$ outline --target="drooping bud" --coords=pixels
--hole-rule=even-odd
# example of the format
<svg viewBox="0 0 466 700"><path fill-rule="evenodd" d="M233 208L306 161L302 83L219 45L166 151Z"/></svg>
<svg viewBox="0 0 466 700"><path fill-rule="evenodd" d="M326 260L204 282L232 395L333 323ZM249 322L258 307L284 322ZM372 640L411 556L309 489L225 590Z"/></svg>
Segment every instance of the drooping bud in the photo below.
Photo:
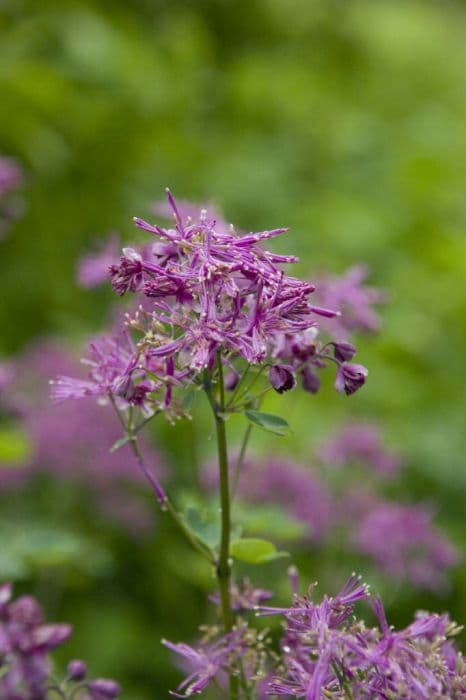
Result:
<svg viewBox="0 0 466 700"><path fill-rule="evenodd" d="M113 700L121 695L121 688L115 681L106 679L97 679L87 684L87 688L93 700Z"/></svg>
<svg viewBox="0 0 466 700"><path fill-rule="evenodd" d="M306 366L301 372L302 384L303 389L308 392L314 394L318 393L321 384L320 377L313 372Z"/></svg>
<svg viewBox="0 0 466 700"><path fill-rule="evenodd" d="M345 362L352 359L356 353L356 349L354 345L348 342L343 341L333 343L334 349L334 357L341 362Z"/></svg>
<svg viewBox="0 0 466 700"><path fill-rule="evenodd" d="M292 389L296 384L296 378L293 367L286 365L272 365L269 370L269 380L274 390L281 394Z"/></svg>
<svg viewBox="0 0 466 700"><path fill-rule="evenodd" d="M363 365L343 362L340 366L337 373L335 381L335 389L340 392L345 392L346 395L350 395L356 392L365 382L368 375L368 370Z"/></svg>
<svg viewBox="0 0 466 700"><path fill-rule="evenodd" d="M81 660L72 660L67 667L67 672L68 678L72 681L78 682L83 681L87 674L87 667L85 663Z"/></svg>

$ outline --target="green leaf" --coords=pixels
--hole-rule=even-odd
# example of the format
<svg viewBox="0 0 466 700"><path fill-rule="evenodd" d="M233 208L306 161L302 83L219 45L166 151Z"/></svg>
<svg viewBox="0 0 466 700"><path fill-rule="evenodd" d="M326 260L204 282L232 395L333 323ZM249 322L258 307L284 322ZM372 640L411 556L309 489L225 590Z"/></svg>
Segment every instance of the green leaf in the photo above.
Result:
<svg viewBox="0 0 466 700"><path fill-rule="evenodd" d="M265 430L281 436L287 435L290 431L290 427L286 420L273 414L252 410L245 410L244 414L249 421L255 425L260 427Z"/></svg>
<svg viewBox="0 0 466 700"><path fill-rule="evenodd" d="M231 547L231 553L233 557L241 561L251 564L260 564L269 562L282 557L289 555L285 552L278 552L274 544L266 540L255 538L241 538L233 543Z"/></svg>
<svg viewBox="0 0 466 700"><path fill-rule="evenodd" d="M123 436L123 437L119 439L111 446L110 451L112 453L116 451L126 444L131 440L131 436Z"/></svg>
<svg viewBox="0 0 466 700"><path fill-rule="evenodd" d="M210 548L217 547L220 541L221 531L219 519L217 514L208 510L201 510L193 505L189 505L183 513L183 518L188 528L196 537Z"/></svg>
<svg viewBox="0 0 466 700"><path fill-rule="evenodd" d="M245 531L248 535L259 538L263 536L271 537L275 540L281 542L291 542L301 539L306 535L307 529L304 523L294 518L279 507L275 505L255 503L252 509L249 504L236 503L235 508L235 517L242 522Z"/></svg>

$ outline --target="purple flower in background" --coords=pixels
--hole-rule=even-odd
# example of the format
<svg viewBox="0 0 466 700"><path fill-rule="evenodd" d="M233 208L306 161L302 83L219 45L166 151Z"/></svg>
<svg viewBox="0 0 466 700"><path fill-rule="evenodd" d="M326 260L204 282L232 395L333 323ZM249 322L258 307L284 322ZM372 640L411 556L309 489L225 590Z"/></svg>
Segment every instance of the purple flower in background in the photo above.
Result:
<svg viewBox="0 0 466 700"><path fill-rule="evenodd" d="M57 345L50 343L43 343L26 351L16 362L15 398L22 409L21 417L22 423L31 444L32 452L26 463L20 468L8 469L4 467L0 473L0 482L4 488L19 488L28 484L39 474L53 475L56 479L81 485L90 489L102 513L123 524L135 534L148 531L153 522L152 510L134 490L144 483L139 471L134 469L132 456L128 444L111 453L110 448L121 435L118 424L110 413L93 400L88 401L85 410L77 402L55 405L49 401L47 395L48 378L53 370L72 374L76 369L78 364L74 356ZM161 456L141 438L140 443L142 451L150 460L151 468L158 477L164 472Z"/></svg>
<svg viewBox="0 0 466 700"><path fill-rule="evenodd" d="M388 502L379 502L357 524L353 539L354 546L361 552L373 558L377 565L390 576L406 580L417 586L425 588L438 589L446 586L445 570L455 565L458 561L458 551L432 524L432 515L427 508L417 505L405 505Z"/></svg>
<svg viewBox="0 0 466 700"><path fill-rule="evenodd" d="M356 266L347 270L345 274L339 277L328 276L320 278L316 284L316 296L323 305L337 310L342 314L333 319L323 321L320 326L336 340L346 340L349 332L359 331L368 332L377 332L380 328L381 322L379 316L373 307L386 301L386 294L381 290L363 285L368 274L366 269L362 266Z"/></svg>
<svg viewBox="0 0 466 700"><path fill-rule="evenodd" d="M309 536L314 542L322 542L334 522L334 508L331 495L312 470L290 460L270 457L265 459L250 459L244 463L239 477L237 491L239 497L248 503L268 503L282 506L289 515L305 525ZM205 475L206 487L216 488L217 484L216 470L208 468Z"/></svg>
<svg viewBox="0 0 466 700"><path fill-rule="evenodd" d="M327 464L340 466L356 462L372 468L376 473L382 476L391 476L399 472L401 465L401 459L384 445L381 433L376 426L365 423L355 423L344 427L339 433L324 444L320 450L320 457Z"/></svg>
<svg viewBox="0 0 466 700"><path fill-rule="evenodd" d="M109 235L107 239L95 253L89 253L85 255L79 260L77 268L77 280L79 285L84 288L92 288L108 281L110 274L109 270L111 266L118 262L119 257L120 245L118 234L113 233Z"/></svg>
<svg viewBox="0 0 466 700"><path fill-rule="evenodd" d="M239 611L245 611L254 609L261 604L273 596L271 591L264 589L255 588L248 578L244 578L239 585L233 583L230 588L231 604L232 610ZM209 595L209 600L215 604L220 605L220 598L218 594Z"/></svg>
<svg viewBox="0 0 466 700"><path fill-rule="evenodd" d="M15 196L15 192L20 189L23 184L24 178L23 171L14 159L8 157L0 156L0 239L6 231L11 221L15 220L22 214L23 206L22 201Z"/></svg>

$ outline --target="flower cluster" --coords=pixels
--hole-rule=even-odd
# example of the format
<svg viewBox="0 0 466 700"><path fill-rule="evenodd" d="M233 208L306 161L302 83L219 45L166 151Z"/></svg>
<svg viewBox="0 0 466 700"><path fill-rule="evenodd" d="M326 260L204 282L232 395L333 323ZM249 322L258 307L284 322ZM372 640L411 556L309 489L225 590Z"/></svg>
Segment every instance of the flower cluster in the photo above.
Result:
<svg viewBox="0 0 466 700"><path fill-rule="evenodd" d="M213 370L217 356L221 353L223 363L230 368L240 359L251 365L271 365L270 380L273 387L280 392L293 387L296 373L302 374L306 387L315 390L309 367L325 367L331 362L337 364L336 389L351 394L364 384L368 372L363 366L350 363L356 349L348 343L330 345L324 346L316 340L317 319L337 317L339 312L315 305L309 300L315 285L285 274L282 265L298 261L294 256L275 254L265 249L263 244L285 232L283 228L241 235L222 221L218 224L204 209L196 219L185 215L168 192L168 202L175 220L174 228L165 228L135 219L138 228L156 237L156 241L139 249L125 247L119 262L109 266L113 289L119 295L136 294L140 303L138 310L128 317L127 324L138 336L135 342L126 332L115 338L105 338L91 345L89 362L89 378L83 381L61 376L53 386L53 396L58 401L92 395L100 397L110 396L124 406L135 405L152 414L162 409L172 415L180 415L180 408L173 400L173 389L193 381L206 370Z"/></svg>
<svg viewBox="0 0 466 700"><path fill-rule="evenodd" d="M49 653L67 641L73 629L67 624L46 624L43 613L37 601L31 596L22 596L12 601L12 585L7 583L0 586L0 697L6 700L44 700L59 696L66 699L95 700L113 700L120 696L121 690L117 683L108 679L87 680L87 670L84 662L76 660L69 663L65 679L60 683L52 677L52 665Z"/></svg>
<svg viewBox="0 0 466 700"><path fill-rule="evenodd" d="M216 627L204 629L204 636L196 646L162 641L166 647L180 656L188 675L172 695L183 698L202 693L214 681L223 688L226 673L239 673L247 687L257 686L260 698L271 697L303 698L311 700L352 698L356 700L385 700L389 698L460 699L466 691L466 662L456 650L450 638L461 630L444 615L419 612L412 623L402 630L396 631L388 625L381 599L371 597L367 586L354 573L335 597L325 595L319 604L312 601L315 584L310 587L307 595L299 596L295 581L292 607L284 608L256 605L256 614L262 617L283 616L285 620L279 655L273 652L266 630L255 634L240 617L232 632L223 636ZM355 605L362 601L369 602L378 622L378 627L368 627L362 619L355 616ZM261 598L260 590L256 597Z"/></svg>
<svg viewBox="0 0 466 700"><path fill-rule="evenodd" d="M388 625L381 600L369 598L368 588L353 574L336 597L324 596L321 603L313 603L312 598L313 586L309 590L309 595L302 597L296 595L292 607L285 609L261 607L259 615L282 615L285 619L285 629L281 645L282 660L269 686L269 695L310 700L333 699L350 697L356 700L384 700L391 698L458 699L466 696L466 664L462 656L456 652L449 638L460 630L446 615L418 613L413 623L403 630L396 631ZM379 626L371 628L353 615L355 602L370 600Z"/></svg>
<svg viewBox="0 0 466 700"><path fill-rule="evenodd" d="M20 188L23 182L23 173L21 169L14 159L3 156L0 159L0 238L8 228L9 222L21 216L22 208L18 199L14 197L14 193Z"/></svg>

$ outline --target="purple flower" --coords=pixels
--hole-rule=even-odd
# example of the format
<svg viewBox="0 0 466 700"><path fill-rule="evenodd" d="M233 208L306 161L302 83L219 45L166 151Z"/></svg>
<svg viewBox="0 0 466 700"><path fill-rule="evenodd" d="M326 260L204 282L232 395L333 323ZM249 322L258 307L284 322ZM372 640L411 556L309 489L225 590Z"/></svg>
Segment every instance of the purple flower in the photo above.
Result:
<svg viewBox="0 0 466 700"><path fill-rule="evenodd" d="M49 402L47 395L48 378L52 370L71 374L79 368L76 358L68 351L51 343L43 343L26 350L14 365L16 374L14 398L21 407L21 424L28 438L31 449L21 469L4 467L0 473L0 483L3 489L34 487L34 477L38 474L52 475L56 479L86 487L104 516L122 524L131 532L138 535L148 532L153 525L152 511L138 493L144 482L139 471L135 470L129 444L113 452L109 450L121 435L118 424L113 415L95 401L88 401L85 411L76 401L58 405ZM157 477L164 475L164 467L161 455L140 437L140 445L143 452L150 460L151 468Z"/></svg>
<svg viewBox="0 0 466 700"><path fill-rule="evenodd" d="M296 379L294 371L292 367L287 365L272 365L269 370L269 380L274 390L281 394L292 389L296 384Z"/></svg>
<svg viewBox="0 0 466 700"><path fill-rule="evenodd" d="M279 670L269 684L269 694L274 695L319 700L323 697L385 700L389 697L423 698L427 700L433 697L445 698L463 697L466 690L466 668L463 658L455 654L452 644L447 638L459 631L446 615L419 613L413 623L403 630L396 631L388 625L381 600L369 598L367 589L354 574L335 598L324 596L320 604L312 602L313 586L308 596L295 596L293 606L285 609L265 607L259 609L260 615L284 615L285 629L281 645L282 657ZM354 616L354 602L371 601L380 629L367 627L363 621Z"/></svg>
<svg viewBox="0 0 466 700"><path fill-rule="evenodd" d="M382 502L377 504L363 517L356 530L353 541L358 550L371 557L390 576L410 581L414 585L426 588L438 589L445 586L445 570L458 562L458 552L432 525L432 516L427 508L417 505L404 505L387 502Z"/></svg>
<svg viewBox="0 0 466 700"><path fill-rule="evenodd" d="M228 672L232 666L232 658L240 659L247 646L244 634L245 627L240 627L212 642L203 641L195 648L184 643L175 644L165 640L161 642L169 649L182 657L191 672L178 687L176 692L171 692L175 697L184 698L200 693L223 671Z"/></svg>
<svg viewBox="0 0 466 700"><path fill-rule="evenodd" d="M258 589L253 586L248 578L244 578L239 586L233 583L230 587L231 605L232 609L236 611L245 611L254 609L265 601L272 597L272 592L264 589ZM218 594L214 594L208 597L210 601L218 605L220 604L220 598Z"/></svg>
<svg viewBox="0 0 466 700"><path fill-rule="evenodd" d="M77 280L79 285L84 288L92 288L108 281L110 274L110 267L118 262L120 246L119 245L119 238L117 234L111 234L98 251L93 254L87 254L79 260L77 268Z"/></svg>
<svg viewBox="0 0 466 700"><path fill-rule="evenodd" d="M338 369L335 381L335 387L337 391L350 395L354 393L363 386L368 375L368 370L363 365L345 362L343 362Z"/></svg>
<svg viewBox="0 0 466 700"><path fill-rule="evenodd" d="M316 296L323 305L337 310L342 314L333 319L322 323L322 327L335 339L346 340L348 332L360 331L369 332L377 332L380 328L380 319L373 306L386 302L386 294L379 289L362 286L367 276L367 270L362 266L356 266L347 270L342 277L322 277L316 284Z"/></svg>
<svg viewBox="0 0 466 700"><path fill-rule="evenodd" d="M392 476L400 470L401 462L399 457L385 446L380 431L374 425L363 423L355 423L344 427L338 434L323 445L320 451L320 456L326 463L339 466L358 462L370 467L378 474L384 476Z"/></svg>
<svg viewBox="0 0 466 700"><path fill-rule="evenodd" d="M313 471L295 462L277 457L260 460L254 459L247 460L244 464L238 480L238 496L246 502L253 503L268 503L282 506L289 515L305 525L307 529L307 536L317 543L323 541L334 521L334 506L332 498L325 485L321 482ZM206 471L205 482L207 487L212 488L217 486L217 471L209 468Z"/></svg>

